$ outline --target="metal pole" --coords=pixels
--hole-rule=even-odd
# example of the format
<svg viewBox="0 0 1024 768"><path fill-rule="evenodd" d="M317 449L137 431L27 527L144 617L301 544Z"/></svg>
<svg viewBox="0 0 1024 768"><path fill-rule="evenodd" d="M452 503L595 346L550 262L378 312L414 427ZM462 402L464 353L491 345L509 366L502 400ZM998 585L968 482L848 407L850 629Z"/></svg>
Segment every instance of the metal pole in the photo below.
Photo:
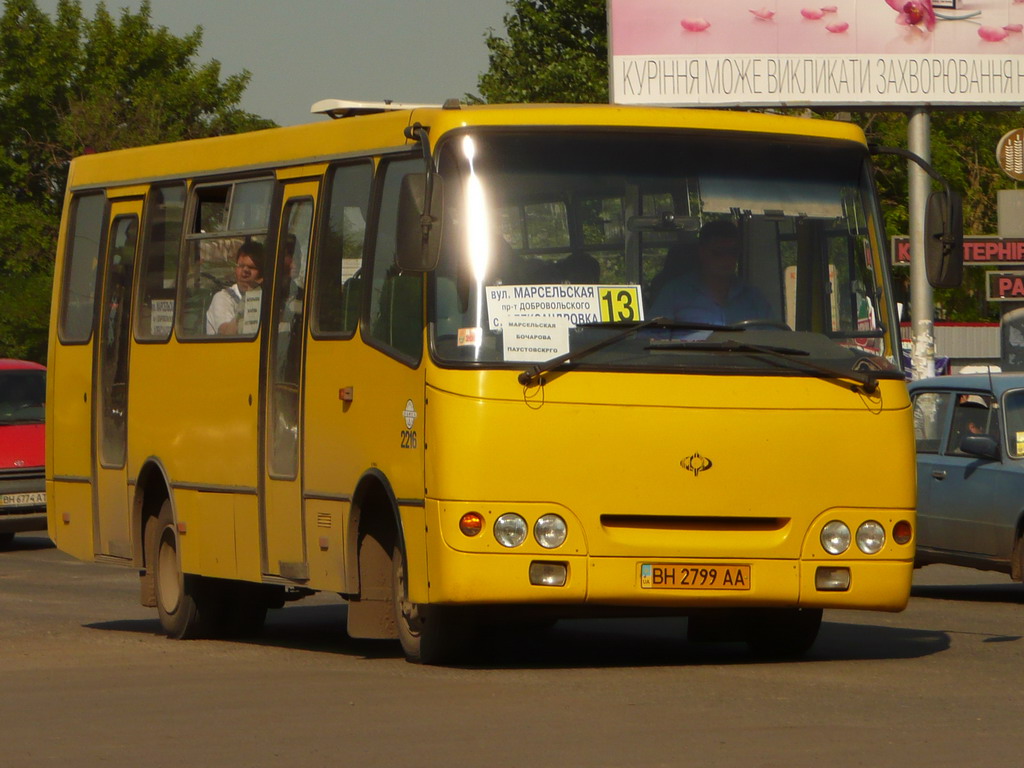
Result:
<svg viewBox="0 0 1024 768"><path fill-rule="evenodd" d="M911 279L910 289L912 344L911 360L914 380L935 376L934 313L933 291L927 279L924 254L925 244L925 213L929 194L931 190L931 181L926 172L913 162L908 162L909 200L910 275ZM908 149L930 163L930 114L926 107L911 111L908 124Z"/></svg>

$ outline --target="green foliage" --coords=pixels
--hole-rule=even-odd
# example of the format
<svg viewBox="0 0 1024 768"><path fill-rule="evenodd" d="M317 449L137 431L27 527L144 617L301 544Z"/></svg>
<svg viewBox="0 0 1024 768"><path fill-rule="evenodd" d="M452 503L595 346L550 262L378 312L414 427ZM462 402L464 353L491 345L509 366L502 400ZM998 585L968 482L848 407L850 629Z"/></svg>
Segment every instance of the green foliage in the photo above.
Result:
<svg viewBox="0 0 1024 768"><path fill-rule="evenodd" d="M200 65L195 62L202 40L202 28L180 38L152 24L150 3L144 1L136 14L125 8L116 20L100 2L92 19L84 18L80 0L60 0L54 18L41 11L34 0L4 0L0 26L0 141L6 150L0 157L0 301L0 355L45 360L50 286L60 213L69 160L78 154L271 127L272 123L237 108L250 77L248 71L222 79L217 60Z"/></svg>
<svg viewBox="0 0 1024 768"><path fill-rule="evenodd" d="M963 194L965 235L994 234L998 229L997 190L1018 186L999 169L995 151L1000 137L1021 124L1020 112L990 111L935 111L932 115L931 155L933 165ZM935 296L937 319L953 321L998 321L1000 314L999 306L986 300L986 267L969 267L964 270L964 281L960 288L937 290ZM890 156L876 157L876 178L890 236L909 232L907 161ZM906 145L907 115L895 112L879 113L863 113L855 117L872 143L889 146Z"/></svg>
<svg viewBox="0 0 1024 768"><path fill-rule="evenodd" d="M507 39L498 36L491 29L485 39L489 50L489 70L481 76L478 83L482 100L488 103L562 102L567 103L590 103L608 101L606 3L602 0L508 0L513 11L504 17Z"/></svg>

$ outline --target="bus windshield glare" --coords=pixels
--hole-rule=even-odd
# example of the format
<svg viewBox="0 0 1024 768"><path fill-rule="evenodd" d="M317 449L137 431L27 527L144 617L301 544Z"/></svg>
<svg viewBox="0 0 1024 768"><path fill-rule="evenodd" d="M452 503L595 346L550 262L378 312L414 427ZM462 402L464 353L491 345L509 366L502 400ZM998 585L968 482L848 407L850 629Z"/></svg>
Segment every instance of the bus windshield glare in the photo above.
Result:
<svg viewBox="0 0 1024 768"><path fill-rule="evenodd" d="M820 375L820 366L839 371L871 370L876 377L899 377L889 302L885 301L883 238L864 147L849 142L731 133L632 131L476 131L450 137L440 147L439 168L446 185L441 261L432 288L432 350L440 362L519 366L541 363L596 345L578 365L607 370L664 370L741 374ZM623 336L624 327L658 318L667 322ZM602 346L599 342L615 333L623 338Z"/></svg>

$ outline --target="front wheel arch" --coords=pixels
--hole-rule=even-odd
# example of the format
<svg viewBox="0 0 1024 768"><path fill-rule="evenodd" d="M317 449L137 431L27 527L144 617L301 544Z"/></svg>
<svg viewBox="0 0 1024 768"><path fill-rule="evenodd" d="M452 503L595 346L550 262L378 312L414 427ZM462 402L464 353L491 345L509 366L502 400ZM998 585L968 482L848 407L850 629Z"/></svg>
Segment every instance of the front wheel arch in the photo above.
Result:
<svg viewBox="0 0 1024 768"><path fill-rule="evenodd" d="M345 565L345 580L347 595L356 596L361 595L367 586L384 587L390 588L390 565L387 576L376 574L377 583L372 585L363 584L366 576L360 563L363 538L369 536L376 540L380 549L389 559L395 545L401 546L404 552L405 545L398 501L386 476L377 469L370 469L360 478L354 494L346 530Z"/></svg>

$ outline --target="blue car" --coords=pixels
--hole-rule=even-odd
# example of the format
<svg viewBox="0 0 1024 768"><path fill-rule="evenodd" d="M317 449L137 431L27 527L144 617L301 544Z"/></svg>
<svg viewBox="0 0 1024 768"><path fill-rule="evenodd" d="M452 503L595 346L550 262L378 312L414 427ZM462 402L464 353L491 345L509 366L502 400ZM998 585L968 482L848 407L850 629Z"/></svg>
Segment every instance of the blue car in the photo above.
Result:
<svg viewBox="0 0 1024 768"><path fill-rule="evenodd" d="M916 381L910 385L917 451L918 512L917 565L943 563L1008 573L1014 581L1022 581L1024 569L1024 374L997 373L947 376Z"/></svg>

